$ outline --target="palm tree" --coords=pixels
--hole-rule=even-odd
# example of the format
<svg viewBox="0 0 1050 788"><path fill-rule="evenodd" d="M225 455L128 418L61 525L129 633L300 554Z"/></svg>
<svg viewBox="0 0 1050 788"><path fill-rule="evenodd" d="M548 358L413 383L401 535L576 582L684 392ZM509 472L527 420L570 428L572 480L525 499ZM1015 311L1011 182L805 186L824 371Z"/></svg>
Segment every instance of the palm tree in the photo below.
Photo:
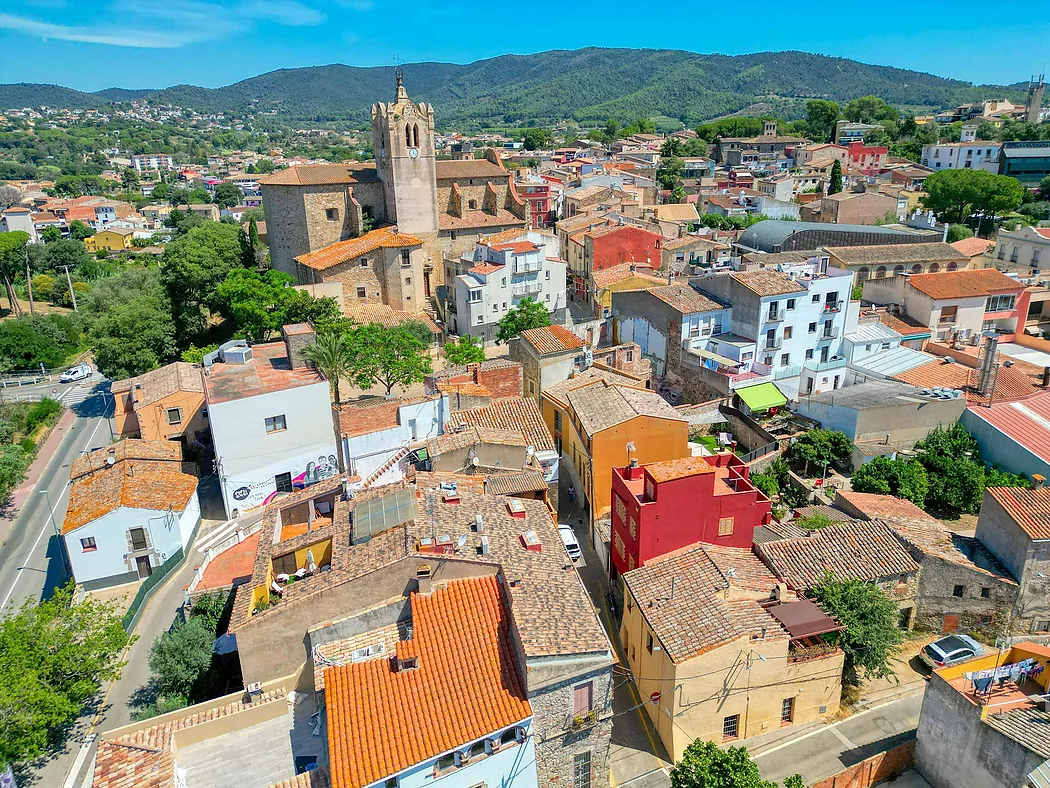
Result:
<svg viewBox="0 0 1050 788"><path fill-rule="evenodd" d="M340 402L339 381L348 374L351 364L350 352L346 335L330 331L319 335L315 343L304 349L303 353L325 376L331 384L336 405Z"/></svg>

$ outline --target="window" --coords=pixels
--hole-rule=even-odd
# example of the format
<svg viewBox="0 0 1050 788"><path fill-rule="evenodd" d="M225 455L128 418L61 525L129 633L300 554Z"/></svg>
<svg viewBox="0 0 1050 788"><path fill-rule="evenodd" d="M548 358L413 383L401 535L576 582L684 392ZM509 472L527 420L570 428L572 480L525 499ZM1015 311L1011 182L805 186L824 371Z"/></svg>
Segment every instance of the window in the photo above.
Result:
<svg viewBox="0 0 1050 788"><path fill-rule="evenodd" d="M479 314L478 319L478 324L483 324L484 322L484 316Z"/></svg>
<svg viewBox="0 0 1050 788"><path fill-rule="evenodd" d="M81 546L83 552L88 552L97 550L96 541L94 537L86 537L80 539Z"/></svg>
<svg viewBox="0 0 1050 788"><path fill-rule="evenodd" d="M781 719L781 724L793 722L793 716L794 698L786 698L782 700Z"/></svg>
<svg viewBox="0 0 1050 788"><path fill-rule="evenodd" d="M517 731L514 727L505 731L500 735L499 742L500 747L515 743L517 740Z"/></svg>
<svg viewBox="0 0 1050 788"><path fill-rule="evenodd" d="M589 751L578 753L573 756L573 788L591 788L592 782L591 753Z"/></svg>
<svg viewBox="0 0 1050 788"><path fill-rule="evenodd" d="M1036 621L1033 626L1033 630L1036 632L1046 632L1050 631L1050 620L1043 620L1039 621Z"/></svg>
<svg viewBox="0 0 1050 788"><path fill-rule="evenodd" d="M284 415L277 415L279 416L267 417L265 419L265 428L267 433L271 433L286 430L286 421Z"/></svg>
<svg viewBox="0 0 1050 788"><path fill-rule="evenodd" d="M561 431L562 427L562 415L560 411L555 411L554 416L554 427L556 431Z"/></svg>
<svg viewBox="0 0 1050 788"><path fill-rule="evenodd" d="M625 361L629 363L633 361L633 351L629 350L627 350L625 356Z"/></svg>
<svg viewBox="0 0 1050 788"><path fill-rule="evenodd" d="M398 781L397 777L391 777L386 780L384 784L384 788L398 788Z"/></svg>
<svg viewBox="0 0 1050 788"><path fill-rule="evenodd" d="M400 252L400 264L401 268L411 268L411 261L410 250L405 249Z"/></svg>
<svg viewBox="0 0 1050 788"><path fill-rule="evenodd" d="M502 276L501 281L501 287L505 288L507 285L507 278Z"/></svg>
<svg viewBox="0 0 1050 788"><path fill-rule="evenodd" d="M536 391L535 381L530 380L528 383L528 388L530 395L535 395Z"/></svg>
<svg viewBox="0 0 1050 788"><path fill-rule="evenodd" d="M477 208L477 201L472 199L473 200L468 200L468 209L471 210L476 210Z"/></svg>
<svg viewBox="0 0 1050 788"><path fill-rule="evenodd" d="M999 295L994 295L988 298L986 304L986 311L991 312L1004 311L1008 311L1013 309L1015 305L1015 296L1008 294L1003 294Z"/></svg>
<svg viewBox="0 0 1050 788"><path fill-rule="evenodd" d="M470 302L480 302L482 299L482 291L479 289L470 290L469 298Z"/></svg>
<svg viewBox="0 0 1050 788"><path fill-rule="evenodd" d="M723 721L723 740L728 740L737 738L739 729L739 715L732 715L724 718Z"/></svg>
<svg viewBox="0 0 1050 788"><path fill-rule="evenodd" d="M362 299L366 297L366 287L356 287L356 293L357 297Z"/></svg>
<svg viewBox="0 0 1050 788"><path fill-rule="evenodd" d="M785 326L783 332L783 339L787 340L792 338L793 331L791 326Z"/></svg>
<svg viewBox="0 0 1050 788"><path fill-rule="evenodd" d="M438 759L436 764L435 771L439 774L455 767L456 763L455 753L450 753Z"/></svg>
<svg viewBox="0 0 1050 788"><path fill-rule="evenodd" d="M145 530L141 528L132 528L129 532L132 550L140 550L147 549L147 542Z"/></svg>
<svg viewBox="0 0 1050 788"><path fill-rule="evenodd" d="M817 327L817 323L815 322L810 322L808 325L808 333L816 333Z"/></svg>
<svg viewBox="0 0 1050 788"><path fill-rule="evenodd" d="M331 222L338 221L339 216L338 209L334 208L326 208L325 211L326 219Z"/></svg>
<svg viewBox="0 0 1050 788"><path fill-rule="evenodd" d="M820 295L818 294L814 294L811 299L812 304L813 303L819 303L820 299Z"/></svg>
<svg viewBox="0 0 1050 788"><path fill-rule="evenodd" d="M505 311L508 309L508 305L507 302L502 302L502 310Z"/></svg>
<svg viewBox="0 0 1050 788"><path fill-rule="evenodd" d="M734 517L729 517L725 518L720 518L718 526L718 535L721 536L731 535L734 530Z"/></svg>
<svg viewBox="0 0 1050 788"><path fill-rule="evenodd" d="M410 286L412 282L411 277L406 277L404 281L405 286Z"/></svg>
<svg viewBox="0 0 1050 788"><path fill-rule="evenodd" d="M810 361L813 357L813 349L807 349L805 352L805 359Z"/></svg>
<svg viewBox="0 0 1050 788"><path fill-rule="evenodd" d="M790 310L795 309L796 303L796 299L792 298L787 299L786 309Z"/></svg>
<svg viewBox="0 0 1050 788"><path fill-rule="evenodd" d="M947 307L942 307L940 311L939 322L942 324L955 322L957 315L957 306L951 306Z"/></svg>
<svg viewBox="0 0 1050 788"><path fill-rule="evenodd" d="M168 425L177 425L182 423L182 416L181 409L176 407L177 408L170 408L166 409L166 414Z"/></svg>
<svg viewBox="0 0 1050 788"><path fill-rule="evenodd" d="M646 648L648 653L653 654L654 650L656 650L655 641L652 633L647 633L647 643Z"/></svg>
<svg viewBox="0 0 1050 788"><path fill-rule="evenodd" d="M990 591L991 591L990 587L982 587L980 593L981 598L985 598L986 599L990 597Z"/></svg>
<svg viewBox="0 0 1050 788"><path fill-rule="evenodd" d="M550 294L548 293L546 294L545 295L545 301L550 301Z"/></svg>
<svg viewBox="0 0 1050 788"><path fill-rule="evenodd" d="M593 682L587 682L574 687L573 714L576 716L588 713L592 708Z"/></svg>
<svg viewBox="0 0 1050 788"><path fill-rule="evenodd" d="M953 589L953 597L963 597L965 593L965 585L955 585Z"/></svg>
<svg viewBox="0 0 1050 788"><path fill-rule="evenodd" d="M275 475L274 479L277 492L288 493L292 492L292 484L290 472L287 472Z"/></svg>
<svg viewBox="0 0 1050 788"><path fill-rule="evenodd" d="M637 538L637 521L634 513L631 513L628 523L629 527L629 531L632 537L632 538Z"/></svg>
<svg viewBox="0 0 1050 788"><path fill-rule="evenodd" d="M499 311L498 306L498 304L494 303L492 306L492 310L495 314L496 313Z"/></svg>
<svg viewBox="0 0 1050 788"><path fill-rule="evenodd" d="M484 757L487 753L486 745L484 741L479 741L472 744L467 754L467 758L472 761L477 758Z"/></svg>
<svg viewBox="0 0 1050 788"><path fill-rule="evenodd" d="M551 278L551 271L546 269L545 274L545 279L549 281Z"/></svg>
<svg viewBox="0 0 1050 788"><path fill-rule="evenodd" d="M786 367L789 365L790 355L789 353L783 353L780 358L780 367Z"/></svg>

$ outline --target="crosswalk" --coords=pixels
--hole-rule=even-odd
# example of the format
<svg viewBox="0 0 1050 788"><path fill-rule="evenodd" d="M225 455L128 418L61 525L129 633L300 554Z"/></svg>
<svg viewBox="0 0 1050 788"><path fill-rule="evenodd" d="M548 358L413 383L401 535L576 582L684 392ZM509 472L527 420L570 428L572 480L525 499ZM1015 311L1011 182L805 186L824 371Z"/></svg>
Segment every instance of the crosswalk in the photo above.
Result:
<svg viewBox="0 0 1050 788"><path fill-rule="evenodd" d="M91 377L78 382L63 389L59 386L59 391L50 394L64 405L71 408L83 402L93 395L102 396L94 388L105 378L96 371ZM108 399L109 395L104 395Z"/></svg>

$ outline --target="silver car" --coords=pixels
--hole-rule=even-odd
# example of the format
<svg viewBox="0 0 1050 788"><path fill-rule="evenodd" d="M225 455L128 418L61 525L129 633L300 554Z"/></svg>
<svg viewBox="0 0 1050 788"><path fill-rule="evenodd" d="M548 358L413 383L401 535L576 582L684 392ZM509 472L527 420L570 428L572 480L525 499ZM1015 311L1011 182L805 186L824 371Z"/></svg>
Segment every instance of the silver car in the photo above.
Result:
<svg viewBox="0 0 1050 788"><path fill-rule="evenodd" d="M920 659L930 667L936 669L957 664L981 655L985 652L982 645L972 638L965 635L957 635L953 634L939 639L924 647L919 654Z"/></svg>

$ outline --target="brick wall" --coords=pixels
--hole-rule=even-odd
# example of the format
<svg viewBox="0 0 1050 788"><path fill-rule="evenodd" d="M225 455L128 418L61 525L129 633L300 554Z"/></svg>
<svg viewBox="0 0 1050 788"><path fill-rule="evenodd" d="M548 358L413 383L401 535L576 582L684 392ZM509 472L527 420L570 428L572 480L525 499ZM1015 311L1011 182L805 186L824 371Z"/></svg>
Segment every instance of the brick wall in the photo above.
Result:
<svg viewBox="0 0 1050 788"><path fill-rule="evenodd" d="M894 779L912 767L915 745L915 740L911 739L891 749L853 765L839 773L811 785L810 788L867 788Z"/></svg>

